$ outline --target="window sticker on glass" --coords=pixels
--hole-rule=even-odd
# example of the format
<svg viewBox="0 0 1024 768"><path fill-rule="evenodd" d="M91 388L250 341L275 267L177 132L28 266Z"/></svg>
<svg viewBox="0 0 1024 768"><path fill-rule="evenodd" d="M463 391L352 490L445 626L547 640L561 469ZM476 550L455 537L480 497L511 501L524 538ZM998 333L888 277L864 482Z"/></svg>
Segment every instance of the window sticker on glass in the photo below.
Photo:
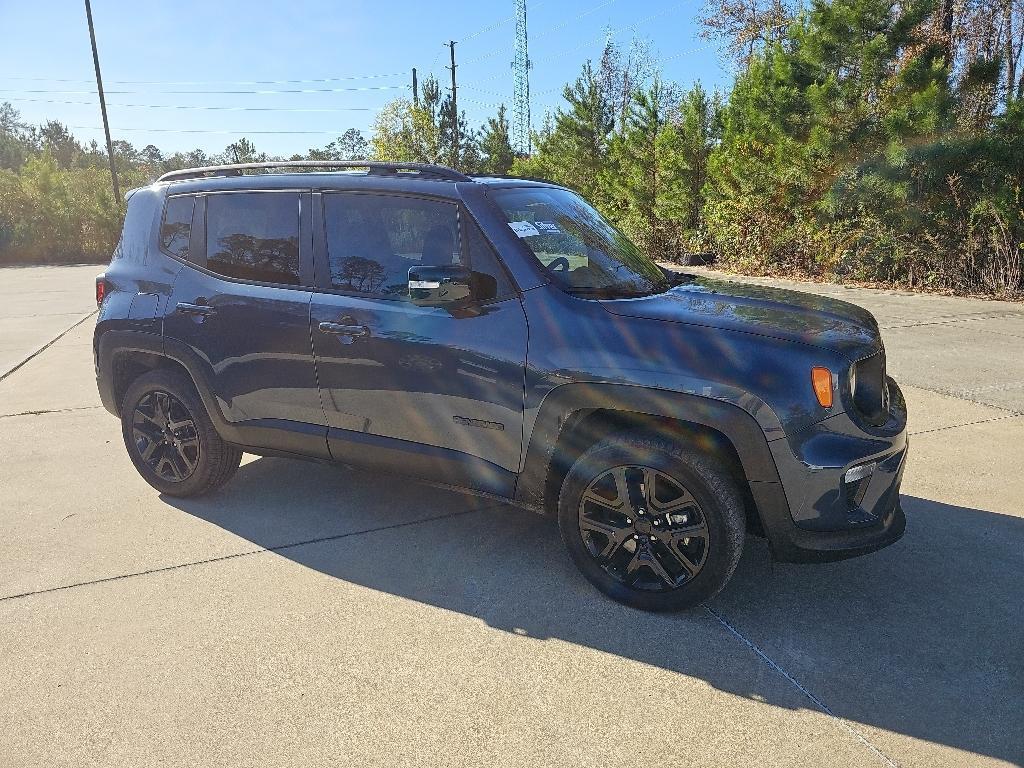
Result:
<svg viewBox="0 0 1024 768"><path fill-rule="evenodd" d="M536 221L532 223L536 229L542 234L551 234L553 235L562 234L562 231L556 223L552 221Z"/></svg>
<svg viewBox="0 0 1024 768"><path fill-rule="evenodd" d="M540 231L530 222L526 221L514 221L509 223L509 225L520 238L535 236L539 235Z"/></svg>

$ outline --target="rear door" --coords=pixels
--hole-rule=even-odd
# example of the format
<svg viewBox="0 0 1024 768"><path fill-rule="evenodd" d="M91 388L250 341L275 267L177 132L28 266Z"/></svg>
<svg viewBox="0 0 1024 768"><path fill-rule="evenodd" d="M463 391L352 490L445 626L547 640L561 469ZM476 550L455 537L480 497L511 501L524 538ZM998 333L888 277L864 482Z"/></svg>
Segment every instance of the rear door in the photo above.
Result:
<svg viewBox="0 0 1024 768"><path fill-rule="evenodd" d="M309 310L312 293L310 194L302 191L249 191L200 194L196 199L187 263L176 279L164 326L165 342L186 344L199 360L224 416L239 433L233 437L249 445L325 455L325 416L320 403L309 336Z"/></svg>
<svg viewBox="0 0 1024 768"><path fill-rule="evenodd" d="M510 496L520 460L527 333L525 310L499 262L475 224L455 201L380 193L326 192L314 195L314 241L316 249L318 289L312 302L311 329L323 404L329 427L329 448L335 459ZM422 307L411 304L407 289L409 267L461 264L493 276L498 285L497 297L485 304L454 312L444 307Z"/></svg>

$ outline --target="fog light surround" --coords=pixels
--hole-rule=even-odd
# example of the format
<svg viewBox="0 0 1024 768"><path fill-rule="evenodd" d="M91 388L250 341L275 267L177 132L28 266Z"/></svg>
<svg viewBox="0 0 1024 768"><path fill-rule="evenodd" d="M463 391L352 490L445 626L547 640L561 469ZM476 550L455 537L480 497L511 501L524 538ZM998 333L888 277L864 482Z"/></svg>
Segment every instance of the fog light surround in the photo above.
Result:
<svg viewBox="0 0 1024 768"><path fill-rule="evenodd" d="M865 497L871 478L876 467L876 462L856 466L846 471L843 476L844 487L848 504L852 510L859 508Z"/></svg>
<svg viewBox="0 0 1024 768"><path fill-rule="evenodd" d="M853 483L870 476L876 467L876 462L856 466L846 471L843 478L845 483Z"/></svg>

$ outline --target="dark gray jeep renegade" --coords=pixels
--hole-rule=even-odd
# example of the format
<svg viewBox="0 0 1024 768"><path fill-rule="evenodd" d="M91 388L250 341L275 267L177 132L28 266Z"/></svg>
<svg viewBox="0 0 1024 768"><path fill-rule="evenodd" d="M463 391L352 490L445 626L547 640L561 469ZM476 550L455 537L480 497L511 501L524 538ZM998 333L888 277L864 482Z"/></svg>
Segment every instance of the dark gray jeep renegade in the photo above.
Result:
<svg viewBox="0 0 1024 768"><path fill-rule="evenodd" d="M128 454L142 476L163 494L187 496L211 492L230 480L244 452L336 462L469 490L557 516L564 543L584 576L610 597L645 610L691 607L720 591L735 570L748 531L766 537L777 560L820 561L865 554L898 540L905 528L898 492L907 450L905 403L887 370L877 323L867 311L840 301L677 274L660 269L577 194L551 183L505 178L472 178L443 167L409 164L315 162L213 167L174 172L129 195L123 234L107 271L97 279L98 320L94 340L97 381L104 407L120 418Z"/></svg>

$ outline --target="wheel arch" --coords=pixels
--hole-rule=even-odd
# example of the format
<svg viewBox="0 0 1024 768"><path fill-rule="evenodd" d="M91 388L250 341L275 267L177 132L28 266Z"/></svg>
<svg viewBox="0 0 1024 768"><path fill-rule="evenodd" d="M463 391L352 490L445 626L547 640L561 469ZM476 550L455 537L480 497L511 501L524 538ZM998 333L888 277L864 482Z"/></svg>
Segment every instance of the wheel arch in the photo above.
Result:
<svg viewBox="0 0 1024 768"><path fill-rule="evenodd" d="M119 416L123 399L132 381L147 371L162 368L178 369L191 380L218 432L223 435L226 422L218 405L210 393L209 378L204 372L202 362L195 353L183 344L166 339L156 334L127 331L108 331L98 338L97 375L102 404L113 414Z"/></svg>
<svg viewBox="0 0 1024 768"><path fill-rule="evenodd" d="M561 485L570 467L588 447L612 432L642 430L689 444L715 457L735 479L744 499L749 531L760 533L764 532L762 506L770 495L777 493L786 504L779 476L762 430L754 418L737 406L700 396L628 385L606 384L565 384L551 391L541 403L531 435L516 490L517 501L533 508L548 511L556 508ZM780 499L774 498L771 503L776 506Z"/></svg>

